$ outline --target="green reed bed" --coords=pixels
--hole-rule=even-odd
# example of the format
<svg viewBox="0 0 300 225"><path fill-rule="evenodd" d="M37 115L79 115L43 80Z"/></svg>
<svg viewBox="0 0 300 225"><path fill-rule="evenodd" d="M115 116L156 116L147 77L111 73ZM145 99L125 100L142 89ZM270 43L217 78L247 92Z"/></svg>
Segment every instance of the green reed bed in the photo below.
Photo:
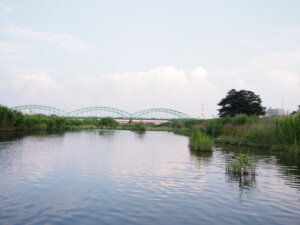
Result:
<svg viewBox="0 0 300 225"><path fill-rule="evenodd" d="M190 136L189 139L189 148L190 146L191 150L202 151L212 151L213 146L213 142L212 138L209 137L198 131L193 131Z"/></svg>
<svg viewBox="0 0 300 225"><path fill-rule="evenodd" d="M252 157L247 154L240 154L237 158L231 161L226 164L226 171L228 174L239 175L255 175L255 172L256 166L252 158Z"/></svg>
<svg viewBox="0 0 300 225"><path fill-rule="evenodd" d="M284 116L278 119L276 123L276 133L278 140L282 143L296 146L299 145L300 145L300 113L299 113L295 115Z"/></svg>

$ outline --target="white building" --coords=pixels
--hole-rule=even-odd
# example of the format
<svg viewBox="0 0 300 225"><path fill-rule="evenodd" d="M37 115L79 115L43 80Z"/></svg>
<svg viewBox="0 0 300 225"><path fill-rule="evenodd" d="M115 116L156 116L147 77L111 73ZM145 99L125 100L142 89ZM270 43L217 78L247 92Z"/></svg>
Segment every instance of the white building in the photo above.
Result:
<svg viewBox="0 0 300 225"><path fill-rule="evenodd" d="M266 116L278 116L285 115L285 113L284 109L280 108L273 108L269 107L271 108L267 109L266 114Z"/></svg>

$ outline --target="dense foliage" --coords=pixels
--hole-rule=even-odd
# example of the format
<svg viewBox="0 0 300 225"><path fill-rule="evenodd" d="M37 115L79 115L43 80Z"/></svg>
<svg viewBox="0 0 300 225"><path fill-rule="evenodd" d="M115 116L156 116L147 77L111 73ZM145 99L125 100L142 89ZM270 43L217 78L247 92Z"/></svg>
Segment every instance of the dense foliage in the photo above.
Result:
<svg viewBox="0 0 300 225"><path fill-rule="evenodd" d="M0 104L0 128L12 128L10 127L18 128L22 127L24 123L24 117L22 113L12 110L4 106L1 106Z"/></svg>
<svg viewBox="0 0 300 225"><path fill-rule="evenodd" d="M222 107L219 109L219 115L220 117L231 116L235 116L239 114L254 115L264 115L265 113L265 108L261 106L261 101L260 96L255 94L254 92L245 90L236 91L234 88L227 93L226 97L221 100L218 104L218 105Z"/></svg>
<svg viewBox="0 0 300 225"><path fill-rule="evenodd" d="M108 117L103 117L105 118L101 118L98 122L98 125L106 127L110 127L113 128L117 127L118 123L117 122L114 118Z"/></svg>

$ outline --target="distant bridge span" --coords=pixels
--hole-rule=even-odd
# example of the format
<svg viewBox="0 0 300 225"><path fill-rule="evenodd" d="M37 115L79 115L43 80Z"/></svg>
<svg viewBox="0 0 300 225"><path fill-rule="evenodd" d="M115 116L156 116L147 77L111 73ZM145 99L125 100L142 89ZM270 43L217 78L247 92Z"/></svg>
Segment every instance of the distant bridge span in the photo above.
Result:
<svg viewBox="0 0 300 225"><path fill-rule="evenodd" d="M50 115L54 115L71 118L78 118L95 117L100 118L107 117L111 117L116 119L137 120L167 120L186 119L191 118L189 115L172 109L162 108L155 108L143 110L134 113L130 113L120 109L109 107L99 106L87 107L74 110L69 112L53 107L41 105L22 105L11 108L21 112L25 114L37 114Z"/></svg>

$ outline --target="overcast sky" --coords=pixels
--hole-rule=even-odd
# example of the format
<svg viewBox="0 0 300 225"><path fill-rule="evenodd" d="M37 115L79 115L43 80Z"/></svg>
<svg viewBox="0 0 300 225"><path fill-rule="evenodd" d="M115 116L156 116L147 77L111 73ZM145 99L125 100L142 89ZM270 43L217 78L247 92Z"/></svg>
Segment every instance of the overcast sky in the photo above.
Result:
<svg viewBox="0 0 300 225"><path fill-rule="evenodd" d="M296 109L300 102L300 0L211 0L207 1L175 0L118 0L101 1L97 0L0 0L0 104L11 107L19 105L32 104L48 105L70 111L74 109L90 106L108 106L122 109L129 112L135 112L143 109L161 107L175 109L197 117L201 115L201 104L204 104L204 110L207 118L217 114L217 104L231 88L250 90L261 96L264 106L277 108L283 105L285 109L291 111Z"/></svg>

